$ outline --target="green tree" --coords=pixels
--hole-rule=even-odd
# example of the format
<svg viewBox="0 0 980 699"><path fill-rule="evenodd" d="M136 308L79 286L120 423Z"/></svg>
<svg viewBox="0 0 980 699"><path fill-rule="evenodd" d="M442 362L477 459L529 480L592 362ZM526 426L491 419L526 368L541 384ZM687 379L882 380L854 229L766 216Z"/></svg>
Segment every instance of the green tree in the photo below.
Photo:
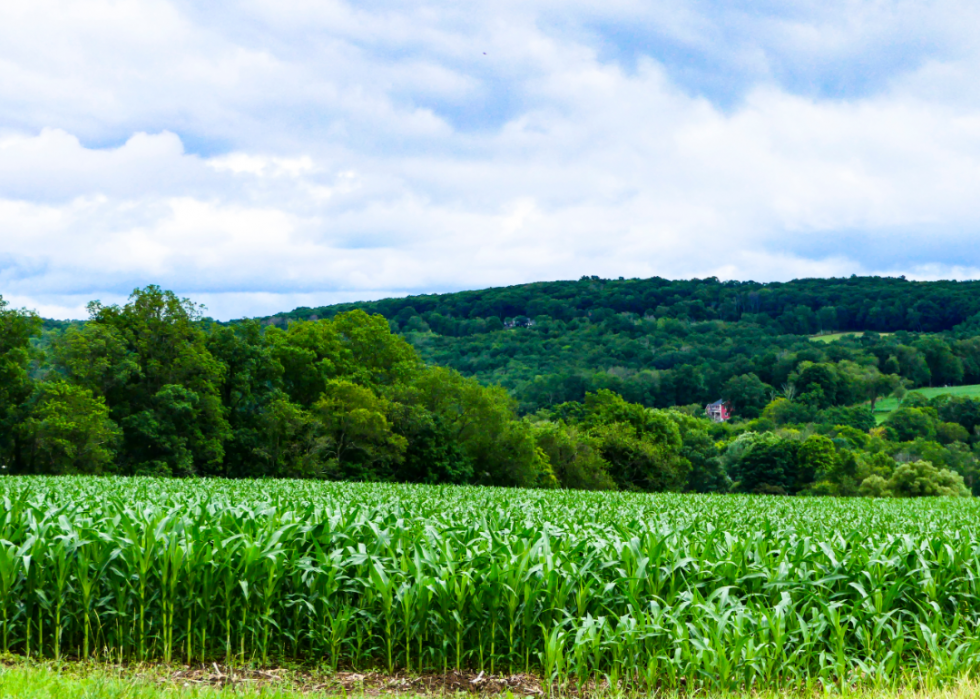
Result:
<svg viewBox="0 0 980 699"><path fill-rule="evenodd" d="M959 424L954 422L941 422L936 425L936 438L941 444L948 445L957 442L961 442L965 443L969 440L970 434L966 428Z"/></svg>
<svg viewBox="0 0 980 699"><path fill-rule="evenodd" d="M723 399L729 403L735 415L751 419L759 416L763 408L767 405L771 387L761 381L754 372L730 378L723 386L721 393Z"/></svg>
<svg viewBox="0 0 980 699"><path fill-rule="evenodd" d="M462 448L472 462L474 483L508 486L532 487L538 484L557 485L547 459L537 446L531 426L517 419L516 402L501 386L484 386L474 379L464 377L457 372L445 368L433 367L419 372L410 383L394 387L391 394L394 400L409 405L420 405L440 419L448 435Z"/></svg>
<svg viewBox="0 0 980 699"><path fill-rule="evenodd" d="M794 490L798 477L798 461L799 443L791 440L781 439L770 432L759 437L745 452L735 465L731 475L739 492L788 494Z"/></svg>
<svg viewBox="0 0 980 699"><path fill-rule="evenodd" d="M300 406L291 403L283 388L283 367L276 359L259 323L255 321L246 321L227 326L212 326L208 329L207 350L225 367L218 389L230 435L224 445L224 471L226 475L236 477L255 477L292 474L309 476L316 472L315 459L311 455L311 415Z"/></svg>
<svg viewBox="0 0 980 699"><path fill-rule="evenodd" d="M816 412L811 406L793 401L780 397L768 404L762 412L761 416L762 420L770 420L777 425L809 423L815 417Z"/></svg>
<svg viewBox="0 0 980 699"><path fill-rule="evenodd" d="M358 309L327 319L292 323L286 331L275 328L267 329L267 339L271 346L273 356L283 368L284 387L291 400L305 407L309 407L318 400L331 379L340 379L376 388L393 386L408 381L422 366L417 353L405 340L391 333L387 321L379 315L371 316Z"/></svg>
<svg viewBox="0 0 980 699"><path fill-rule="evenodd" d="M945 469L938 469L931 463L927 461L916 461L899 465L889 480L887 486L887 491L897 497L921 497L928 496L951 497L967 497L971 494L964 484L963 479L960 475Z"/></svg>
<svg viewBox="0 0 980 699"><path fill-rule="evenodd" d="M67 329L64 334L54 340L51 345L50 356L53 365L68 381L91 390L94 395L105 396L112 394L138 376L140 371L136 353L130 350L121 332L111 325L99 323L87 323L81 326L74 326Z"/></svg>
<svg viewBox="0 0 980 699"><path fill-rule="evenodd" d="M10 308L8 303L0 296L0 466L6 468L9 463L14 471L23 471L23 465L19 461L21 451L17 444L18 433L16 427L22 416L22 407L35 388L29 372L32 355L31 338L38 334L41 326L41 319L31 311Z"/></svg>
<svg viewBox="0 0 980 699"><path fill-rule="evenodd" d="M818 409L826 408L836 404L839 385L839 377L834 365L827 363L817 363L805 361L798 366L798 373L793 382L797 396L795 400Z"/></svg>
<svg viewBox="0 0 980 699"><path fill-rule="evenodd" d="M964 373L963 361L953 353L949 345L940 337L931 335L922 338L916 342L916 346L922 353L931 375L931 385L956 385L962 381Z"/></svg>
<svg viewBox="0 0 980 699"><path fill-rule="evenodd" d="M23 455L21 462L26 473L71 474L98 474L113 470L116 446L120 435L119 429L109 417L109 411L102 398L94 396L88 389L59 380L40 383L27 408L27 417L18 427Z"/></svg>
<svg viewBox="0 0 980 699"><path fill-rule="evenodd" d="M838 318L835 306L822 306L817 313L818 323L822 332L833 332L838 327Z"/></svg>
<svg viewBox="0 0 980 699"><path fill-rule="evenodd" d="M327 443L325 449L327 473L336 478L366 480L388 479L393 468L402 461L408 445L406 439L392 430L388 417L392 407L389 401L374 394L371 389L346 380L334 379L328 381L320 398L313 407L313 413L320 423Z"/></svg>
<svg viewBox="0 0 980 699"><path fill-rule="evenodd" d="M220 404L214 396L204 396L180 384L166 384L148 402L145 409L128 415L121 420L130 468L136 474L181 476L219 474L224 453L222 444L227 437L227 425L222 419L214 426L201 418L210 412L220 410ZM213 404L210 409L201 406L205 401ZM212 429L221 429L216 434Z"/></svg>
<svg viewBox="0 0 980 699"><path fill-rule="evenodd" d="M558 482L563 488L590 490L617 490L616 482L608 474L609 465L602 457L595 439L580 431L577 427L559 423L542 423L536 426L535 438L539 447L547 457Z"/></svg>
<svg viewBox="0 0 980 699"><path fill-rule="evenodd" d="M800 444L797 453L797 468L792 488L793 492L798 492L815 481L826 477L833 471L837 455L837 451L832 440L822 435L811 435Z"/></svg>
<svg viewBox="0 0 980 699"><path fill-rule="evenodd" d="M936 435L936 419L923 409L919 408L902 407L892 412L885 421L886 425L894 430L899 441L912 441L920 437L927 439L934 439Z"/></svg>
<svg viewBox="0 0 980 699"><path fill-rule="evenodd" d="M620 489L652 492L679 491L685 486L690 469L690 463L680 455L681 443L679 432L675 432L676 437L666 442L643 437L633 425L623 422L598 425L590 430L590 435L594 438L602 457L608 464L608 473Z"/></svg>
<svg viewBox="0 0 980 699"><path fill-rule="evenodd" d="M474 478L474 464L473 459L454 436L450 427L444 417L432 413L420 405L407 405L395 403L391 416L393 429L407 439L407 448L402 462L397 467L393 479L402 482L438 484L443 483L463 484L472 482Z"/></svg>
<svg viewBox="0 0 980 699"><path fill-rule="evenodd" d="M330 445L324 433L323 425L312 413L289 401L285 394L278 393L265 403L256 417L255 424L256 439L252 439L251 457L236 471L236 475L287 477L299 478L322 477L327 476L327 450Z"/></svg>
<svg viewBox="0 0 980 699"><path fill-rule="evenodd" d="M728 492L732 483L723 464L720 450L708 430L713 424L703 418L686 415L674 409L663 413L677 425L680 432L681 442L680 456L690 464L685 490L696 492Z"/></svg>
<svg viewBox="0 0 980 699"><path fill-rule="evenodd" d="M224 475L224 444L230 433L220 395L220 388L226 369L209 351L201 321L201 307L155 285L133 291L126 306L106 306L96 302L89 304L90 324L113 329L90 337L121 338L124 347L115 346L111 354L125 365L124 370L110 365L96 376L126 377L125 381L104 383L106 401L112 417L124 429L121 456L125 472Z"/></svg>

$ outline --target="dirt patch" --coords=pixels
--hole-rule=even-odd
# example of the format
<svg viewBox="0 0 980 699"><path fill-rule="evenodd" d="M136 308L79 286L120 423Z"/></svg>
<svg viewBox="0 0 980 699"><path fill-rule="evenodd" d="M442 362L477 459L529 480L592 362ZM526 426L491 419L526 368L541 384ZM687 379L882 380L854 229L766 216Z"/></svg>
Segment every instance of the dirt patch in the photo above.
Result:
<svg viewBox="0 0 980 699"><path fill-rule="evenodd" d="M396 694L426 695L469 694L491 696L508 692L519 697L535 697L545 694L540 679L526 674L504 675L491 675L481 672L465 672L431 673L419 675L403 674L390 675L378 672L336 672L326 676L289 669L265 669L229 668L213 663L168 673L151 673L157 681L175 686L206 685L221 687L235 686L257 688L264 685L306 693L318 692L322 693L351 694L374 696Z"/></svg>

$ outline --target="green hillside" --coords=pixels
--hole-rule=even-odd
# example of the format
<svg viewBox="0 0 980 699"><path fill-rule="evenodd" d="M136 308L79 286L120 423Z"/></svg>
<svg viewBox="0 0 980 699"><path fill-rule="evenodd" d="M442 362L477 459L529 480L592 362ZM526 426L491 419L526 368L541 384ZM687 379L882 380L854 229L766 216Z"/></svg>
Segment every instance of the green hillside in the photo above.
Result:
<svg viewBox="0 0 980 699"><path fill-rule="evenodd" d="M852 376L874 369L905 381L909 387L940 383L980 383L980 344L971 337L980 333L980 282L913 282L900 278L803 279L786 283L724 282L713 279L673 281L659 278L607 280L585 276L577 281L544 282L501 288L385 299L371 302L298 309L262 320L267 324L286 326L292 321L330 317L354 307L385 316L393 330L408 339L427 363L451 367L484 383L502 385L517 397L524 413L562 402L581 400L587 392L607 388L652 408L697 404L724 398L741 405L742 415L752 415L791 382L801 362L830 363ZM846 404L858 398L851 389L838 387L816 401L820 404Z"/></svg>

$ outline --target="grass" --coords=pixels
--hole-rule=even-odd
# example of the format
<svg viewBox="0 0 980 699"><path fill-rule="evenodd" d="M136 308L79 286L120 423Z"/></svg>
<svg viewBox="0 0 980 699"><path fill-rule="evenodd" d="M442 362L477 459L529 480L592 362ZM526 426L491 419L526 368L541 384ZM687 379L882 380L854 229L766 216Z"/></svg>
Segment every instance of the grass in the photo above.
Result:
<svg viewBox="0 0 980 699"><path fill-rule="evenodd" d="M975 385L942 387L927 387L914 389L914 392L921 394L930 399L940 395L963 396L980 399L980 384ZM880 423L892 412L898 408L898 401L893 397L888 397L877 401L875 408L875 414L876 420Z"/></svg>
<svg viewBox="0 0 980 699"><path fill-rule="evenodd" d="M865 333L864 331L853 331L849 332L830 333L808 336L811 340L824 343L828 343L836 341L848 336L858 338L862 337ZM893 333L878 333L879 336L884 337L891 335Z"/></svg>
<svg viewBox="0 0 980 699"><path fill-rule="evenodd" d="M79 668L71 666L60 668L48 665L34 666L19 665L0 669L0 697L22 699L215 699L223 697L235 697L239 699L293 699L335 696L318 692L294 691L290 689L271 686L256 688L238 685L219 687L176 684L167 680L165 676L145 673L137 674L123 670L87 666Z"/></svg>
<svg viewBox="0 0 980 699"><path fill-rule="evenodd" d="M447 697L480 697L477 693L417 694L402 692L333 692L300 686L252 685L240 683L221 686L195 685L173 679L165 667L133 669L80 663L64 665L19 663L0 668L0 697L14 699L221 699L225 697L239 699L302 699L371 697L377 699L428 699L434 696ZM927 689L908 688L872 690L852 689L845 693L852 699L973 699L980 695L980 683L964 681L945 688ZM697 694L702 699L801 699L838 695L837 690L804 693L766 690L748 693L741 691ZM654 696L663 699L683 699L692 695L669 691L652 694L636 694L612 693L607 691L593 696L611 699L637 699ZM508 691L494 696L504 699L514 699L515 695Z"/></svg>
<svg viewBox="0 0 980 699"><path fill-rule="evenodd" d="M282 481L167 480L163 479L0 477L0 649L35 658L257 666L283 662L316 663L363 672L535 674L558 686L594 681L715 691L758 686L900 685L913 672L938 685L980 668L980 530L980 500L854 500L588 492Z"/></svg>

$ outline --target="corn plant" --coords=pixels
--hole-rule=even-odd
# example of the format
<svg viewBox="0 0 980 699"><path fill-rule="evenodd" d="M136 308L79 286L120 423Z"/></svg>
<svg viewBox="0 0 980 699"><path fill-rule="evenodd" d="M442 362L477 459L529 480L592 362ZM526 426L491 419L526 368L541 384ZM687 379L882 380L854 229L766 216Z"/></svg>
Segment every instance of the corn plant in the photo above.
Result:
<svg viewBox="0 0 980 699"><path fill-rule="evenodd" d="M650 690L669 687L733 690L783 686L891 686L915 676L935 685L977 673L980 661L980 505L969 500L881 501L724 496L622 494L311 482L4 477L0 479L0 641L4 650L36 657L248 663L323 659L335 668L378 668L419 672L459 669L541 673L550 688L605 682Z"/></svg>

